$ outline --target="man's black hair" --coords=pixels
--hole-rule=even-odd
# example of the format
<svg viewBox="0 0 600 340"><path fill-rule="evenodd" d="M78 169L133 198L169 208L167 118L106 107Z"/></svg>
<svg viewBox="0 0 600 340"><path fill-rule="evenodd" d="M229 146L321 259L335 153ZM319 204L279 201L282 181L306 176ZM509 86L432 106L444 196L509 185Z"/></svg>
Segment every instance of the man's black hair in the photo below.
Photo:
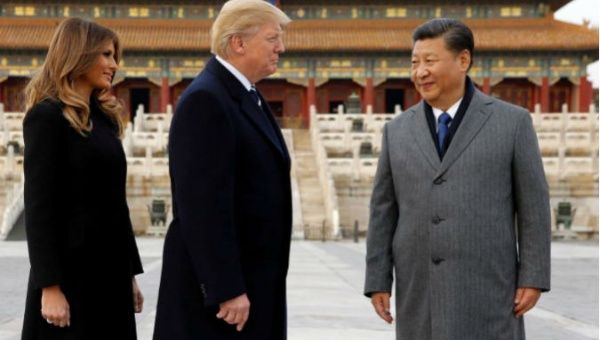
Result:
<svg viewBox="0 0 600 340"><path fill-rule="evenodd" d="M419 40L432 39L440 37L443 37L447 49L458 54L464 50L468 50L471 58L469 69L471 68L473 62L474 44L473 34L470 28L460 21L455 19L445 18L435 18L417 27L413 33L413 44Z"/></svg>

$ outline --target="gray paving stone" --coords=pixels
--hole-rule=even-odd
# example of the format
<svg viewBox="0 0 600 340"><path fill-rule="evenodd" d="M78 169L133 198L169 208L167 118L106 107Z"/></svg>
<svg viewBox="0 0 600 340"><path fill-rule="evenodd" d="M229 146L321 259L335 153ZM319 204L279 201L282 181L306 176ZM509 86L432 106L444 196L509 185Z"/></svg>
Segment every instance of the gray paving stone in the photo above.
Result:
<svg viewBox="0 0 600 340"><path fill-rule="evenodd" d="M299 241L293 243L288 284L289 340L394 340L393 326L387 325L376 317L368 300L362 296L362 287L364 280L364 263L365 245L363 240L357 244L347 241L326 243ZM529 340L585 340L598 338L598 244L590 242L554 242L553 246L552 273L552 292L543 295L537 308L530 312L526 319L526 326ZM19 340L29 265L25 242L0 242L0 271L2 275L0 281L0 340ZM157 295L160 278L162 247L162 239L140 238L138 242L146 273L137 278L145 297L145 307L143 313L137 315L139 340L150 340L152 335Z"/></svg>

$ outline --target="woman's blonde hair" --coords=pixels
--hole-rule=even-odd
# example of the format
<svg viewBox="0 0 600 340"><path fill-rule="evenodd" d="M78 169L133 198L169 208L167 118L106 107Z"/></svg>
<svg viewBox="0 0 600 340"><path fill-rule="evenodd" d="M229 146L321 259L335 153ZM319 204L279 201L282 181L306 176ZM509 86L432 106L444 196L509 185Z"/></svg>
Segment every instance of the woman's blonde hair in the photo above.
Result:
<svg viewBox="0 0 600 340"><path fill-rule="evenodd" d="M235 35L254 35L263 24L273 22L277 23L283 27L287 25L291 20L283 11L264 0L230 0L225 3L212 26L210 33L211 41L211 52L223 58L227 59L229 55L229 40Z"/></svg>
<svg viewBox="0 0 600 340"><path fill-rule="evenodd" d="M83 135L91 132L89 98L84 98L75 91L76 80L94 66L106 43L112 42L115 50L114 58L118 65L121 55L119 39L115 32L105 27L90 21L79 18L70 18L61 22L57 28L51 41L45 61L41 68L33 77L25 89L26 105L27 111L36 104L45 99L52 99L64 103L63 114L73 128ZM102 111L117 125L119 136L123 131L123 123L121 119L122 105L113 97L109 96L109 89L92 91L92 99L97 101Z"/></svg>

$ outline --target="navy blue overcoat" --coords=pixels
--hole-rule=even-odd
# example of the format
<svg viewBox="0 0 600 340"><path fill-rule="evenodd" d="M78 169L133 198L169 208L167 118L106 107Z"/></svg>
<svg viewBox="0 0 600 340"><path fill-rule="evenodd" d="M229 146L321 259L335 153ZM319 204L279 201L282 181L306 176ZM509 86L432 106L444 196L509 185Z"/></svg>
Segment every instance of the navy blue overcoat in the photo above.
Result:
<svg viewBox="0 0 600 340"><path fill-rule="evenodd" d="M174 219L170 226L165 240L162 272L155 327L154 340L235 339L286 340L286 278L288 267L292 216L291 205L290 160L282 135L263 98L265 112L254 102L251 95L237 79L213 57L180 97L169 134L169 155ZM234 327L215 317L219 304L246 292L251 303L249 319L243 331L238 333Z"/></svg>

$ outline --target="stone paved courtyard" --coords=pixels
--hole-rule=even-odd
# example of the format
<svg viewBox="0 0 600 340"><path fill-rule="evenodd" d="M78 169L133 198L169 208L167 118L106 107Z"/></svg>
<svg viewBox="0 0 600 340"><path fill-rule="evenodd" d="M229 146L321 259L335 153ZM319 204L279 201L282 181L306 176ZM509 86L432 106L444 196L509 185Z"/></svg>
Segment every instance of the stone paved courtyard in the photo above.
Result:
<svg viewBox="0 0 600 340"><path fill-rule="evenodd" d="M369 301L361 295L364 276L364 260L365 246L364 240L358 244L347 241L326 243L301 241L293 241L288 286L289 340L394 340L393 327L378 319L372 311ZM543 295L538 306L526 316L526 326L529 340L575 340L598 339L598 242L554 242L552 250L552 292ZM26 281L29 266L25 242L0 242L0 340L19 340L24 305ZM140 340L151 340L161 263L162 239L140 238L138 242L146 273L138 278L146 299L144 312L137 317Z"/></svg>

